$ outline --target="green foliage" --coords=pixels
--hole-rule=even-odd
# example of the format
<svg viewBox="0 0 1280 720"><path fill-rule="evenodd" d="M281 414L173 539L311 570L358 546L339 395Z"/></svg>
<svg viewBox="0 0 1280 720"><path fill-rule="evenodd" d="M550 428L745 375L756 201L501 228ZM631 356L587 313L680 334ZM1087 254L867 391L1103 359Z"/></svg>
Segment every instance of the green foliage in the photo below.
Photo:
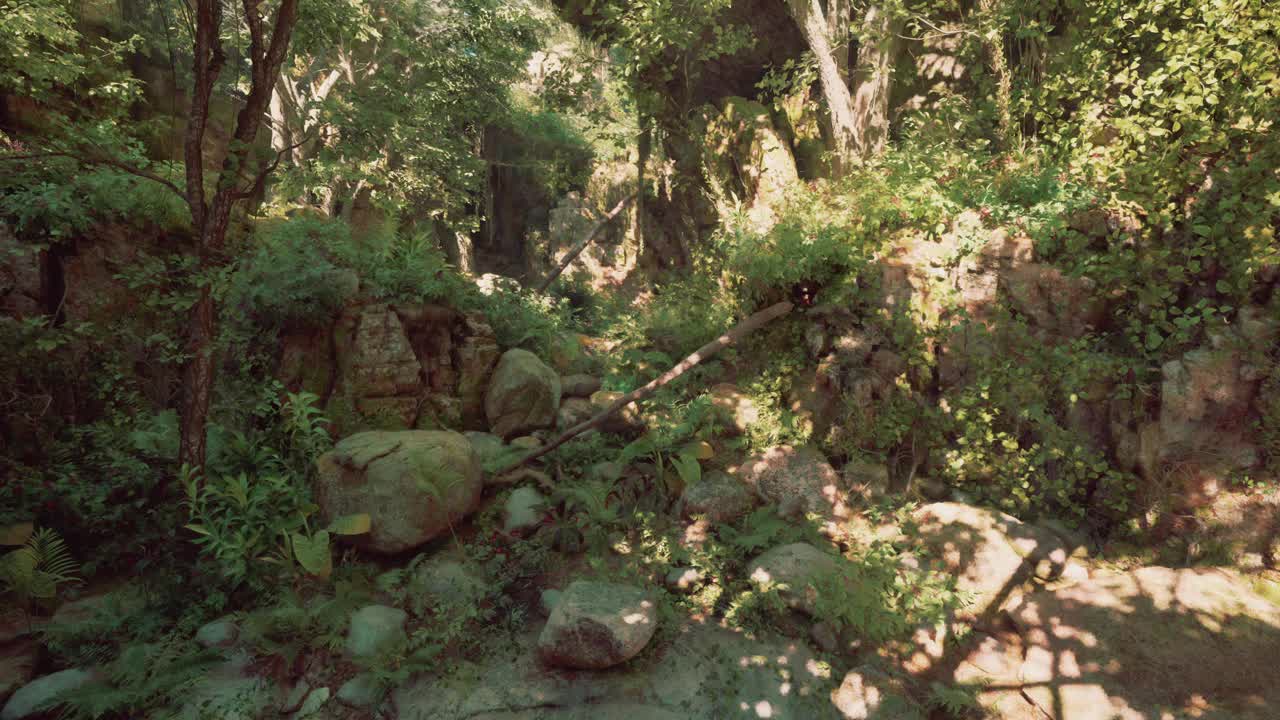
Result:
<svg viewBox="0 0 1280 720"><path fill-rule="evenodd" d="M271 328L296 324L322 323L332 317L357 289L345 281L341 269L332 258L350 250L352 243L349 227L340 222L305 214L294 218L265 221L257 225L251 239L252 245L240 259L230 281L227 303L237 313L251 317L260 325Z"/></svg>
<svg viewBox="0 0 1280 720"><path fill-rule="evenodd" d="M60 587L78 581L79 565L73 560L65 543L55 530L48 528L41 528L31 533L18 549L9 552L0 558L0 596L9 596L19 606L28 610L34 602L55 600Z"/></svg>
<svg viewBox="0 0 1280 720"><path fill-rule="evenodd" d="M861 638L874 643L905 639L918 626L936 624L945 620L949 612L962 605L963 599L954 588L952 579L927 575L909 576L900 572L900 555L890 544L878 542L865 549L854 559L839 562L837 572L818 578L815 584L816 596L814 616L830 623L837 632L849 630Z"/></svg>

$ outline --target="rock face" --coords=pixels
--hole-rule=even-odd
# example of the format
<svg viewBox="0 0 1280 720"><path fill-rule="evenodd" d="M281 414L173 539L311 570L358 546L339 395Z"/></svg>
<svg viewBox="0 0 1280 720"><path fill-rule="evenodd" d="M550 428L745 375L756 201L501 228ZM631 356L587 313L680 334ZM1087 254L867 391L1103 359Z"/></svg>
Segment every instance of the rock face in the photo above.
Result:
<svg viewBox="0 0 1280 720"><path fill-rule="evenodd" d="M485 410L491 432L501 437L507 438L554 426L561 397L560 377L534 354L521 349L512 349L503 354L493 374L485 399Z"/></svg>
<svg viewBox="0 0 1280 720"><path fill-rule="evenodd" d="M396 553L418 547L437 536L475 510L479 502L483 482L479 457L463 435L446 431L407 431L389 432L371 431L354 435L343 440L317 460L316 499L325 518L357 513L368 513L372 519L371 532L357 540L366 548L379 553Z"/></svg>
<svg viewBox="0 0 1280 720"><path fill-rule="evenodd" d="M743 484L722 471L709 471L697 482L687 486L682 495L683 512L686 516L703 515L715 523L730 523L748 514L756 504L757 500Z"/></svg>
<svg viewBox="0 0 1280 720"><path fill-rule="evenodd" d="M25 640L7 644L0 649L0 703L4 703L14 692L31 681L34 676L38 658L38 648L34 641Z"/></svg>
<svg viewBox="0 0 1280 720"><path fill-rule="evenodd" d="M784 199L787 186L798 181L799 174L788 143L774 127L769 111L760 103L739 97L731 97L724 100L719 113L708 107L703 113L705 132L704 162L709 171L708 178L722 217L727 216L734 200L746 204L748 219L754 227L765 231L776 222L778 209Z"/></svg>
<svg viewBox="0 0 1280 720"><path fill-rule="evenodd" d="M1064 720L1140 720L1163 717L1195 717L1222 720L1261 720L1273 718L1280 703L1280 683L1276 682L1275 653L1280 644L1280 608L1257 593L1260 581L1229 570L1146 567L1127 573L1102 576L1064 587L1031 593L1010 612L1019 634L1003 642L985 641L963 664L955 679L989 686L982 703L1001 710L1000 717Z"/></svg>
<svg viewBox="0 0 1280 720"><path fill-rule="evenodd" d="M57 704L58 698L68 693L85 687L97 679L93 672L80 669L70 669L44 676L25 685L12 695L0 711L0 720L20 720L40 716L42 710L49 709Z"/></svg>
<svg viewBox="0 0 1280 720"><path fill-rule="evenodd" d="M759 588L775 587L788 606L812 614L816 601L815 584L825 577L835 574L838 569L838 561L836 557L806 543L794 543L771 549L758 557L749 564L746 573L751 582Z"/></svg>
<svg viewBox="0 0 1280 720"><path fill-rule="evenodd" d="M918 541L936 569L955 575L958 589L975 594L975 603L966 611L974 617L1006 605L1018 595L1022 584L1034 574L1049 578L1058 576L1067 565L1073 550L1055 533L990 509L953 502L942 502L919 507L912 515Z"/></svg>
<svg viewBox="0 0 1280 720"><path fill-rule="evenodd" d="M567 588L555 606L539 638L538 645L540 655L546 663L556 666L577 669L599 670L623 663L637 655L653 636L657 622L656 606L642 590L630 586L599 582L576 581Z"/></svg>
<svg viewBox="0 0 1280 720"><path fill-rule="evenodd" d="M780 512L787 515L809 513L828 519L849 517L850 512L839 476L822 454L813 448L803 447L797 448L785 445L771 448L746 460L737 470L737 477L749 487L765 502L778 505Z"/></svg>

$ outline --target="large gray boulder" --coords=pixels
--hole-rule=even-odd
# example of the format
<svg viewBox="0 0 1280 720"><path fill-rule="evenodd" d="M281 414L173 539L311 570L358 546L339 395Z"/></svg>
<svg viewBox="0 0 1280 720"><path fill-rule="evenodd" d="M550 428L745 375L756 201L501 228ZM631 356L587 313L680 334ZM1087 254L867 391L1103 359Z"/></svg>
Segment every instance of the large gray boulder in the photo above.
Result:
<svg viewBox="0 0 1280 720"><path fill-rule="evenodd" d="M561 383L559 375L532 353L521 349L512 349L502 355L493 373L485 398L485 411L492 433L506 439L528 433L534 430L554 427L561 398Z"/></svg>
<svg viewBox="0 0 1280 720"><path fill-rule="evenodd" d="M370 431L348 437L318 459L315 497L326 520L353 513L368 513L372 520L371 532L357 539L362 546L372 551L391 554L419 547L447 530L477 508L483 484L482 471L478 455L463 435L447 431Z"/></svg>
<svg viewBox="0 0 1280 720"><path fill-rule="evenodd" d="M656 606L643 590L629 586L604 582L576 581L566 589L552 611L538 641L539 654L547 664L567 668L596 670L618 665L637 655L653 636L657 622Z"/></svg>
<svg viewBox="0 0 1280 720"><path fill-rule="evenodd" d="M77 669L69 669L41 677L23 686L12 695L0 711L0 720L20 720L40 716L44 711L55 707L66 694L83 688L98 680L97 676L89 670Z"/></svg>

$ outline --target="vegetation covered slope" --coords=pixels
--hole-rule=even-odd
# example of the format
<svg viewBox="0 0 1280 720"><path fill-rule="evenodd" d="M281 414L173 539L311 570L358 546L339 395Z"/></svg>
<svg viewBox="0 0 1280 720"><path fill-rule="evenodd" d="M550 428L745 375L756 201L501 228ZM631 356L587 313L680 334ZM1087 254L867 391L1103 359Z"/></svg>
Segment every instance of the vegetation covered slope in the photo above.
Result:
<svg viewBox="0 0 1280 720"><path fill-rule="evenodd" d="M1267 717L1280 702L1266 656L1280 645L1280 241L1280 6L1263 0L1034 1L534 0L123 0L118 4L0 0L0 546L0 717L446 717L1086 717L1106 706L1125 717Z"/></svg>

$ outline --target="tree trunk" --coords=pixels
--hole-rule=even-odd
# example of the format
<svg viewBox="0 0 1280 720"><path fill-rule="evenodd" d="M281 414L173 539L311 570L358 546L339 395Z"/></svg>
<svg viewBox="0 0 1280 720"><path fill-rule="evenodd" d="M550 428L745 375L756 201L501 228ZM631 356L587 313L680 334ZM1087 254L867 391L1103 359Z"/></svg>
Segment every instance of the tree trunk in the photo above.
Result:
<svg viewBox="0 0 1280 720"><path fill-rule="evenodd" d="M199 297L191 312L184 379L179 456L182 463L201 473L206 460L207 422L216 368L213 355L215 304L207 276L220 260L232 210L239 201L264 193L266 180L284 155L278 152L273 162L258 167L247 183L243 180L263 117L266 112L297 21L298 0L282 0L270 27L265 27L259 0L243 0L243 20L247 27L250 85L246 101L238 114L212 199L207 199L205 187L204 136L209 120L211 95L225 61L220 32L223 17L222 0L196 0L191 104L184 144L186 197L197 239Z"/></svg>
<svg viewBox="0 0 1280 720"><path fill-rule="evenodd" d="M182 415L181 420L182 434L179 458L181 463L192 468L202 468L206 458L207 422L214 372L213 344L214 330L214 305L210 289L207 285L201 288L199 299L193 308L188 331L188 351L190 357L184 369Z"/></svg>
<svg viewBox="0 0 1280 720"><path fill-rule="evenodd" d="M788 0L788 6L807 43L817 62L819 79L828 108L834 143L833 151L835 156L834 170L837 175L847 173L853 165L859 143L852 99L845 77L836 58L827 17L817 0Z"/></svg>
<svg viewBox="0 0 1280 720"><path fill-rule="evenodd" d="M889 107L893 61L897 45L897 27L890 15L877 6L871 5L863 19L863 40L859 46L855 71L856 88L853 100L854 107L856 150L860 157L867 158L881 154L887 142L889 131Z"/></svg>

